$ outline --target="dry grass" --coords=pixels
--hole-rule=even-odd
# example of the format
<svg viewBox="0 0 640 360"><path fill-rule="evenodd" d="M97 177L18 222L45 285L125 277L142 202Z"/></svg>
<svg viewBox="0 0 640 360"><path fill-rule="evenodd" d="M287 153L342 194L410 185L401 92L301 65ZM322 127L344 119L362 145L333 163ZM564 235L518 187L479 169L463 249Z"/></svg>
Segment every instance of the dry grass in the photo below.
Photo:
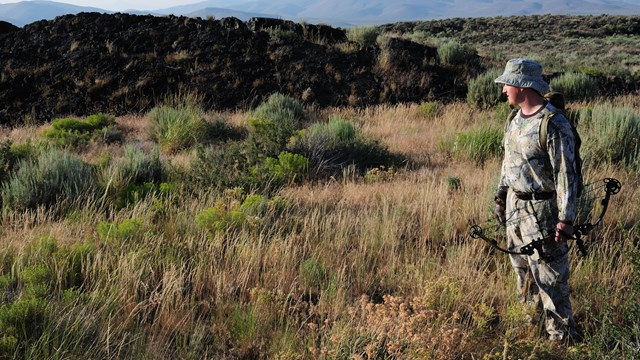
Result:
<svg viewBox="0 0 640 360"><path fill-rule="evenodd" d="M245 230L209 234L195 225L196 214L228 198L206 190L193 194L176 193L163 203L167 210L158 216L158 205L150 198L106 216L89 204L77 216L65 219L52 218L46 213L9 217L0 231L2 247L22 249L42 236L53 236L61 246L87 241L95 242L97 251L82 264L85 281L81 291L89 297L69 307L58 307L53 329L68 320L75 321L90 340L80 351L91 357L132 357L173 358L182 357L215 358L262 357L289 358L477 358L497 352L504 358L556 353L557 358L572 356L566 347L547 344L520 321L526 312L516 303L515 278L506 256L492 253L483 242L469 238L470 223L484 223L490 214L499 168L499 159L492 159L479 168L475 163L456 161L441 151L442 138L483 122L493 114L469 108L465 103L445 104L435 117L423 117L417 105L380 106L363 109L328 109L326 114L355 120L366 133L384 142L392 151L408 154L422 166L398 170L388 181L366 182L357 177L285 188L280 194L292 202L292 212L262 228L250 227ZM588 170L588 179L606 175L621 180L624 193L614 197L604 225L590 236L593 252L586 260L571 254L573 303L583 327L597 335L599 316L605 316L607 305L623 311L625 296L631 295L634 272L629 255L632 239L638 240L639 198L638 175L616 166ZM99 221L121 222L134 218L143 220L134 237L101 239L96 230ZM118 118L128 141L145 143L145 117ZM26 128L3 132L17 143L38 136L37 129ZM105 151L116 155L122 150L93 143L84 151L90 159ZM217 114L239 127L244 123L243 112ZM186 166L193 153L184 152L168 160ZM626 97L618 101L637 107L639 97ZM96 319L91 328L81 320L82 315ZM449 177L459 178L460 185L452 188ZM305 269L304 264L315 264L316 273ZM68 331L71 341L81 335ZM502 346L505 341L513 342L513 347Z"/></svg>

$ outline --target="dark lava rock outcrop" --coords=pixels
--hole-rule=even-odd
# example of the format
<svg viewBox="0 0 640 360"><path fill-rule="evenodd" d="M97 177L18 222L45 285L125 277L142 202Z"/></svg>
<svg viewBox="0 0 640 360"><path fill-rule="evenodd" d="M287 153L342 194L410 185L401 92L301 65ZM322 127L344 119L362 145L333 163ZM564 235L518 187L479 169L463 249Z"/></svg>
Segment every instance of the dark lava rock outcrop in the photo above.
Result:
<svg viewBox="0 0 640 360"><path fill-rule="evenodd" d="M1 27L0 36L0 56L2 63L0 82L0 124L19 124L26 120L45 121L70 114L80 116L101 112L117 115L147 111L169 94L181 92L196 92L202 96L208 109L250 108L274 92L280 92L318 106L363 106L385 102L415 102L434 99L452 99L465 96L467 80L482 71L477 55L470 55L466 63L455 66L444 66L437 61L436 49L400 39L392 39L381 47L374 46L362 49L348 42L343 30L321 25L302 24L272 19L252 19L246 23L234 18L207 20L173 16L161 17L114 14L82 13L34 23L18 29Z"/></svg>

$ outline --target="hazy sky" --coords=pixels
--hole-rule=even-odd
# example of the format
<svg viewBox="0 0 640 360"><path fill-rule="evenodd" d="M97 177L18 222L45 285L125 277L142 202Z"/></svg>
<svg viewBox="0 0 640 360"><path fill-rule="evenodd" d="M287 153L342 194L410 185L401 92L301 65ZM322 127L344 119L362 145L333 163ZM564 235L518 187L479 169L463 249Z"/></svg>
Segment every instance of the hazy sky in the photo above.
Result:
<svg viewBox="0 0 640 360"><path fill-rule="evenodd" d="M141 10L153 10L166 8L179 5L191 4L200 2L203 0L138 0L134 1L126 0L51 0L53 1L82 6L87 6L101 8L106 10L119 11L132 9ZM0 4L5 4L19 2L23 0L0 0Z"/></svg>

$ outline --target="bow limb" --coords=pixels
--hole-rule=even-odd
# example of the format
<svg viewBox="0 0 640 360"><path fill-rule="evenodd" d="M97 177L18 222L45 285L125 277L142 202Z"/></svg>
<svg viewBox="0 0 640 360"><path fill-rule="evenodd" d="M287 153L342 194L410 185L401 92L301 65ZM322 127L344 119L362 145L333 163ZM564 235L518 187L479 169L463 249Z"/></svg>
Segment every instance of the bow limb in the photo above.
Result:
<svg viewBox="0 0 640 360"><path fill-rule="evenodd" d="M504 253L516 255L533 255L535 250L538 250L541 256L543 256L542 247L542 241L534 241L521 247L519 251L515 251L503 248L498 245L498 241L494 239L490 238L484 234L484 230L478 225L472 225L470 236L474 239L481 239L490 244L495 249Z"/></svg>
<svg viewBox="0 0 640 360"><path fill-rule="evenodd" d="M588 222L574 226L574 235L578 237L581 236L586 235L594 228L600 224L604 217L608 209L609 204L611 196L616 194L620 191L621 187L620 183L617 179L609 178L604 179L605 185L605 196L601 201L602 209L598 217L594 220L593 224Z"/></svg>
<svg viewBox="0 0 640 360"><path fill-rule="evenodd" d="M621 184L617 179L611 178L604 178L605 188L605 196L601 201L602 209L598 217L591 223L588 222L574 226L574 230L572 239L575 239L578 247L582 255L587 255L587 249L581 237L587 235L596 227L601 223L608 209L611 196L617 194L621 188Z"/></svg>

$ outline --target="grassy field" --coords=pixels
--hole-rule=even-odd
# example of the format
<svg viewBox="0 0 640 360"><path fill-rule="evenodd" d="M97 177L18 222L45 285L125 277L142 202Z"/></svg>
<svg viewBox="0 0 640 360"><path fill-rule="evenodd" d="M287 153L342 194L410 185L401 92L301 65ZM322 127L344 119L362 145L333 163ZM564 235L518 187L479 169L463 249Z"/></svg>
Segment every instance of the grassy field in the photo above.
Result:
<svg viewBox="0 0 640 360"><path fill-rule="evenodd" d="M624 154L589 162L589 155L603 150L586 147L586 182L600 182L603 177L614 177L622 182L622 192L613 197L604 222L586 239L591 253L583 259L575 249L570 253L572 305L585 341L568 346L547 341L541 328L524 320L531 311L517 302L515 278L507 257L468 235L471 224L491 225L492 200L499 172L500 149L493 146L504 125L505 106L482 110L460 103L369 107L364 109L306 109L301 126L308 136L311 125L337 118L348 120L363 138L373 139L403 161L361 170L346 165L328 175L319 165L303 167L302 180L288 172L282 157L274 166L256 132L265 118L257 112L198 113L197 117L226 135L224 142L213 136L197 137L204 129L196 123L194 133L177 136L194 142L177 143L161 136L157 113L113 119L95 136L77 139L81 131L59 134L52 125L3 129L0 136L5 141L2 186L3 210L0 247L0 358L138 358L417 359L565 359L634 358L640 356L639 209L640 195L637 147ZM21 203L14 180L27 163L44 162L42 153L52 153L49 163L68 156L92 171L92 185L79 191L80 186L55 188L61 195L48 202ZM227 160L212 149L221 149L227 154L246 138L262 149L242 186L226 186L232 182L219 179L243 167L237 159L224 168L218 165ZM572 104L575 110L626 109L637 128L640 97L634 96ZM580 128L585 144L596 137L597 120L595 114L589 128ZM35 175L27 180L51 189ZM277 178L281 186L263 186Z"/></svg>

